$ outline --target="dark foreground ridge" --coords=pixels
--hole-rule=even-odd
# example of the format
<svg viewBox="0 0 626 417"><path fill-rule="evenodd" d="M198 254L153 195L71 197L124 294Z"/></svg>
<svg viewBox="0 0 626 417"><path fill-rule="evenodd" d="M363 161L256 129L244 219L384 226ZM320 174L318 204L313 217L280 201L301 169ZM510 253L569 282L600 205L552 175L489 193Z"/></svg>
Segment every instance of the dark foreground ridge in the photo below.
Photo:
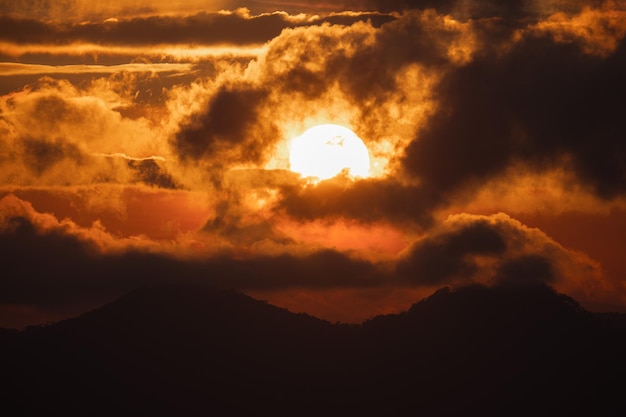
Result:
<svg viewBox="0 0 626 417"><path fill-rule="evenodd" d="M304 314L295 314L241 294L202 286L172 285L139 289L106 306L71 320L23 331L0 331L2 378L2 409L18 411L11 415L35 415L56 414L89 416L102 415L221 415L301 416L306 415L482 415L622 415L625 406L626 322L623 315L597 315L584 310L575 301L546 287L513 288L472 286L452 290L445 288L412 306L406 313L378 317L359 325L332 324Z"/></svg>

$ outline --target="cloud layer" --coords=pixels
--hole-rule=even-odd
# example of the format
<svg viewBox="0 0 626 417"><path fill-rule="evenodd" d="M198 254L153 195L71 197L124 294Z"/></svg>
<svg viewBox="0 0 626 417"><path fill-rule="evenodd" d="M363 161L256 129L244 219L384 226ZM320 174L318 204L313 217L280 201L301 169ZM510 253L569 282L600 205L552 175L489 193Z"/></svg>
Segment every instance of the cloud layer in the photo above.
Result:
<svg viewBox="0 0 626 417"><path fill-rule="evenodd" d="M165 247L145 237L121 239L110 234L97 222L88 227L82 227L69 220L60 221L51 215L39 213L28 203L9 194L0 201L3 215L0 231L0 240L7 273L2 283L0 304L35 306L52 311L76 308L120 295L136 286L162 282L207 282L214 285L246 291L279 290L294 288L315 290L344 288L361 289L406 287L435 287L480 282L486 284L521 286L549 284L572 291L572 283L584 282L588 285L597 286L604 297L610 297L613 288L602 281L599 266L587 257L564 248L537 229L531 229L503 214L490 216L462 215L453 216L416 240L395 259L384 261L372 261L331 249L311 248L305 252L286 249L282 254L259 253L243 255L224 248L207 256L189 256L190 245L198 245L198 239L192 242L182 239ZM206 235L203 239L212 240L214 236Z"/></svg>
<svg viewBox="0 0 626 417"><path fill-rule="evenodd" d="M498 285L549 284L595 306L624 306L623 269L604 266L602 256L619 251L615 244L591 255L561 245L558 238L518 221L578 211L592 220L625 209L626 174L625 124L626 10L621 2L431 2L427 1L353 2L331 12L321 6L294 13L287 2L256 2L246 10L231 2L211 9L199 0L182 9L160 2L130 11L116 4L97 10L79 0L66 3L69 11L63 20L51 2L43 1L27 17L20 2L3 10L0 27L0 140L0 213L4 262L11 273L0 280L3 308L57 311L63 306L96 303L140 284L162 280L202 280L247 291L333 290L406 291L477 282ZM372 162L369 178L358 180L343 174L319 183L289 172L289 140L320 123L337 123L353 129L365 142Z"/></svg>

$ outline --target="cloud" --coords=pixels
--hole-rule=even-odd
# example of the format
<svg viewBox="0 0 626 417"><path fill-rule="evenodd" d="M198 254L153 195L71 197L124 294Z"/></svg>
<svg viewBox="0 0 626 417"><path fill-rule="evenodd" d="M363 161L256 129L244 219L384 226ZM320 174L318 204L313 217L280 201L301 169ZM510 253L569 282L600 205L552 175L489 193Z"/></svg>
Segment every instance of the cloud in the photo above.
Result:
<svg viewBox="0 0 626 417"><path fill-rule="evenodd" d="M572 15L561 12L556 13L530 27L529 29L549 34L558 43L579 43L585 53L605 57L612 54L618 47L620 41L626 34L626 7L612 9L612 2L606 2L603 7L594 9L588 8L583 9L580 13Z"/></svg>
<svg viewBox="0 0 626 417"><path fill-rule="evenodd" d="M478 219L473 222L461 225L455 229L433 234L415 243L409 250L409 254L398 266L398 273L410 280L425 284L446 282L454 277L468 278L474 275L480 268L470 257L484 256L497 258L504 254L507 248L507 243L501 234L490 225L487 219Z"/></svg>
<svg viewBox="0 0 626 417"><path fill-rule="evenodd" d="M91 90L79 90L66 81L43 78L37 85L0 99L0 129L3 133L1 141L4 149L0 153L4 166L0 179L3 184L40 185L66 185L89 184L102 182L125 183L143 182L172 188L178 183L167 170L165 160L152 158L157 155L168 155L169 151L165 139L163 127L155 126L145 117L123 118L118 109L132 106L128 99L113 93L114 78L110 78L107 93L98 91L98 85L94 84ZM131 78L124 81L124 86L129 87L133 82Z"/></svg>
<svg viewBox="0 0 626 417"><path fill-rule="evenodd" d="M399 259L396 268L399 278L414 285L434 285L465 284L469 282L516 286L547 284L557 286L569 286L573 282L602 282L601 271L596 263L582 255L562 247L538 229L530 228L504 214L486 216L463 214L451 216L443 223L438 224L411 245Z"/></svg>
<svg viewBox="0 0 626 417"><path fill-rule="evenodd" d="M3 77L14 75L39 75L62 74L72 74L91 73L100 74L126 71L137 72L177 72L190 71L193 67L189 64L175 64L171 63L153 64L126 64L115 66L93 65L62 65L60 66L12 63L2 62L0 65L0 70Z"/></svg>
<svg viewBox="0 0 626 417"><path fill-rule="evenodd" d="M174 73L177 78L136 74L131 79L122 79L123 71L117 71L97 84L104 89L104 80L109 91L82 91L62 82L56 92L44 97L42 91L26 92L12 100L22 108L35 101L39 102L43 122L53 120L41 134L47 142L80 144L84 153L108 154L123 153L132 157L173 156L185 163L193 161L199 169L240 166L260 167L269 164L287 169L285 154L275 161L277 150L289 139L313 124L331 118L361 126L377 172L391 171L395 163L388 151L398 152L414 133L416 124L425 118L430 107L428 93L433 83L431 72L418 68L416 64L440 65L458 60L459 49L469 27L456 25L431 13L406 15L379 28L358 20L350 26L308 22L306 26L285 30L268 45L266 53L246 66L216 62L212 67L195 69L203 91L199 102L188 105L186 110L175 103L179 87L147 80L170 80L190 82ZM144 90L156 95L159 87L167 91L169 120L159 117L162 129L156 129L140 116L131 121L118 115L131 115L145 103ZM91 128L90 123L98 128L98 134L85 135L99 142L98 146L77 139L75 132ZM412 37L417 43L398 48L398 42L406 33L420 29L423 36ZM96 108L88 116L80 99L105 109L102 117L96 117ZM22 125L35 113L27 111L22 120L8 119L11 126ZM281 97L286 93L297 100L287 103ZM46 100L57 100L57 107L44 105ZM113 132L129 132L135 139L118 135ZM59 112L60 120L51 119L51 111ZM437 40L438 34L447 39L452 46ZM75 115L70 124L79 129L70 130L68 114ZM60 134L55 138L46 138L52 130ZM120 100L113 109L107 101ZM240 12L235 14L244 20L251 20ZM163 101L153 100L157 106L164 106ZM111 97L111 87L119 96ZM169 183L185 183L177 178ZM130 96L129 91L137 91L137 96ZM99 178L111 178L109 173Z"/></svg>
<svg viewBox="0 0 626 417"><path fill-rule="evenodd" d="M560 165L571 171L598 195L608 199L624 194L626 173L621 134L624 130L621 74L625 71L625 44L623 37L609 56L603 57L587 53L579 44L556 41L549 35L532 31L525 34L505 52L484 50L469 63L448 72L436 89L440 111L434 114L407 149L403 163L408 172L439 194L453 193L466 186L471 186L501 174L510 166L520 161L532 169L541 170L549 166Z"/></svg>
<svg viewBox="0 0 626 417"><path fill-rule="evenodd" d="M72 306L97 305L140 285L163 282L200 282L247 291L283 291L296 288L314 291L346 289L398 288L431 288L441 285L461 285L473 282L488 284L529 285L537 283L575 287L599 280L597 266L583 256L566 250L537 229L531 229L503 214L488 216L457 215L426 233L396 259L379 262L365 260L346 252L325 248L286 251L276 254L241 250L241 246L209 252L195 257L187 250L181 251L188 242L183 239L176 245L140 237L121 238L110 235L98 221L84 228L67 219L60 221L53 215L38 212L28 203L10 194L0 201L0 245L2 249L4 274L0 282L0 303L4 306L34 306L40 311L61 311ZM610 293L599 287L595 296L611 297ZM205 232L196 235L196 244Z"/></svg>
<svg viewBox="0 0 626 417"><path fill-rule="evenodd" d="M120 0L114 0L103 3L86 0L17 0L9 2L1 2L0 10L4 14L20 17L33 17L43 20L63 21L70 20L84 21L93 19L100 20L128 15L133 16L162 13L187 13L202 10L218 11L229 6L229 0L190 0L183 2L175 2L168 0L140 0L130 3Z"/></svg>
<svg viewBox="0 0 626 417"><path fill-rule="evenodd" d="M456 23L432 12L412 12L403 15L377 28L364 23L356 23L349 27L321 26L289 30L284 32L270 43L268 52L262 64L266 66L266 76L280 77L286 90L303 94L308 98L315 98L336 82L343 93L354 103L362 106L375 99L377 105L382 105L395 96L394 90L402 89L403 85L398 85L396 75L412 62L427 65L442 65L454 60L452 50L458 50L461 44L469 41L468 26Z"/></svg>
<svg viewBox="0 0 626 417"><path fill-rule="evenodd" d="M230 0L188 0L182 1L160 0L135 0L131 3L121 0L111 0L103 3L86 0L16 0L0 3L0 13L20 17L34 17L42 20L65 21L69 20L80 21L113 19L127 16L140 17L155 15L189 15L201 12L214 12L244 8L249 8L255 13L271 13L278 10L298 14L304 11L313 14L335 12L340 12L344 10L341 4L336 3L316 2L311 3L285 0L254 0L250 1Z"/></svg>
<svg viewBox="0 0 626 417"><path fill-rule="evenodd" d="M2 280L4 308L28 306L53 310L80 299L97 301L137 285L162 280L200 280L249 291L288 294L300 290L324 294L389 292L417 294L441 285L547 283L585 301L621 303L621 294L596 261L562 246L545 233L503 214L481 215L468 213L572 211L572 207L595 215L623 205L625 195L624 92L626 17L617 5L607 3L585 8L588 2L493 1L450 1L353 2L353 12L319 14L254 13L244 9L228 12L154 3L124 14L120 3L97 10L80 1L67 2L68 14L63 20L51 1L34 4L32 17L10 12L2 15L0 54L4 58L0 103L1 240L13 275ZM351 128L366 142L372 164L369 178L355 180L344 175L317 183L289 171L289 140L320 123L336 123ZM273 2L257 2L255 10L272 7Z"/></svg>
<svg viewBox="0 0 626 417"><path fill-rule="evenodd" d="M183 159L197 159L210 160L214 164L218 164L222 161L227 161L233 164L249 162L262 162L263 156L259 153L267 147L265 143L266 138L274 138L278 136L276 128L270 125L261 130L259 119L259 110L269 93L263 89L259 89L249 86L243 85L236 88L221 87L211 99L204 112L198 114L194 114L189 122L181 127L175 138L174 145Z"/></svg>
<svg viewBox="0 0 626 417"><path fill-rule="evenodd" d="M311 125L328 121L358 127L371 152L375 167L380 172L391 169L390 149L395 153L414 133L416 124L425 118L430 104L428 94L435 72L414 66L424 61L435 66L463 59L459 47L468 31L466 26L452 24L431 13L405 16L378 28L368 23L358 22L348 26L322 24L285 30L268 44L265 52L239 72L233 72L222 81L216 81L212 90L207 92L203 106L187 116L172 143L183 158L226 162L225 149L230 149L231 163L262 167L275 154L280 143L300 134ZM414 37L416 44L397 46L406 33L419 29L422 36ZM435 40L438 34L449 40L452 46ZM281 168L287 168L284 155Z"/></svg>
<svg viewBox="0 0 626 417"><path fill-rule="evenodd" d="M0 244L3 260L3 277L0 281L0 305L32 305L41 310L59 311L74 306L96 305L109 300L137 286L162 282L206 282L219 286L241 289L267 289L297 287L320 288L352 286L367 287L380 284L382 275L370 262L353 259L346 255L332 250L320 250L298 255L256 255L241 257L216 252L205 258L180 256L176 248L140 238L117 238L110 234L97 222L89 227L81 227L69 220L58 221L53 215L36 212L29 203L9 195L0 200Z"/></svg>
<svg viewBox="0 0 626 417"><path fill-rule="evenodd" d="M427 196L423 196L420 189L405 185L399 182L385 179L381 180L371 179L354 182L344 177L337 177L317 184L304 187L289 187L282 190L281 199L278 207L285 210L287 214L294 218L308 220L319 218L342 218L359 220L367 223L380 221L398 224L414 223L420 225L428 225L431 220Z"/></svg>
<svg viewBox="0 0 626 417"><path fill-rule="evenodd" d="M496 0L396 0L389 1L372 0L356 1L346 1L348 7L353 6L369 7L378 10L388 12L415 9L434 9L441 14L449 14L458 20L475 19L495 17L509 20L531 18L539 18L560 11L571 13L578 12L586 6L598 6L604 2L600 0L575 0L571 1L553 0L513 0L504 2Z"/></svg>
<svg viewBox="0 0 626 417"><path fill-rule="evenodd" d="M233 12L201 12L191 15L159 15L144 17L124 18L93 22L47 22L24 18L15 18L8 15L0 17L0 39L8 43L21 44L96 44L134 46L141 45L175 45L179 44L220 45L237 45L262 44L269 41L279 35L283 29L290 27L318 25L326 23L348 26L359 21L374 21L378 26L395 18L377 13L336 14L325 17L315 17L308 19L293 17L284 12L268 13L252 16L247 9L239 9Z"/></svg>

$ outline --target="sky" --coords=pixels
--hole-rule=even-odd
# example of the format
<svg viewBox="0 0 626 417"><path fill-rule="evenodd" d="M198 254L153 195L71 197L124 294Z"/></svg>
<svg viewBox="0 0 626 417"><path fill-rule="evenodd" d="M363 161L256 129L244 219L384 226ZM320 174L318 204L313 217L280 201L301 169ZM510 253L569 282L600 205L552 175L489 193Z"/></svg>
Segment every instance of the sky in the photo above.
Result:
<svg viewBox="0 0 626 417"><path fill-rule="evenodd" d="M0 0L0 327L21 327L68 318L108 302L138 286L171 282L199 282L236 289L279 306L335 322L360 322L377 315L400 312L440 287L472 284L520 286L548 284L594 311L626 311L626 98L626 1L348 0L343 2L166 0L112 1L76 0ZM363 140L369 155L369 173L357 176L346 170L326 180L300 175L289 163L293 140L319 124L335 124L350 129ZM312 163L324 166L330 156L311 154Z"/></svg>

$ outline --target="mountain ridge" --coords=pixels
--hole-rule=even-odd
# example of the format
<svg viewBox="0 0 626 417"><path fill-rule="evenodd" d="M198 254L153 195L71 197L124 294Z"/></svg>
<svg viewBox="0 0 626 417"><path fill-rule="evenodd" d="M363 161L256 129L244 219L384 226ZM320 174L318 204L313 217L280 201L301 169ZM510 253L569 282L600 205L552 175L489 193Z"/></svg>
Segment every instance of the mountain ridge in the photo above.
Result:
<svg viewBox="0 0 626 417"><path fill-rule="evenodd" d="M442 289L414 304L404 313L374 317L359 325L333 324L302 313L294 313L236 292L199 285L160 285L140 288L104 306L73 319L16 332L1 332L7 377L15 382L4 391L29 414L61 409L70 415L109 415L123 410L156 415L252 414L303 415L362 413L405 415L421 410L423 415L456 415L469 411L483 415L524 415L540 405L552 414L566 412L573 415L584 415L602 403L615 411L626 404L619 393L626 386L617 378L626 368L622 353L626 347L626 328L620 326L621 320L588 312L572 299L546 286L515 288L472 286Z"/></svg>

